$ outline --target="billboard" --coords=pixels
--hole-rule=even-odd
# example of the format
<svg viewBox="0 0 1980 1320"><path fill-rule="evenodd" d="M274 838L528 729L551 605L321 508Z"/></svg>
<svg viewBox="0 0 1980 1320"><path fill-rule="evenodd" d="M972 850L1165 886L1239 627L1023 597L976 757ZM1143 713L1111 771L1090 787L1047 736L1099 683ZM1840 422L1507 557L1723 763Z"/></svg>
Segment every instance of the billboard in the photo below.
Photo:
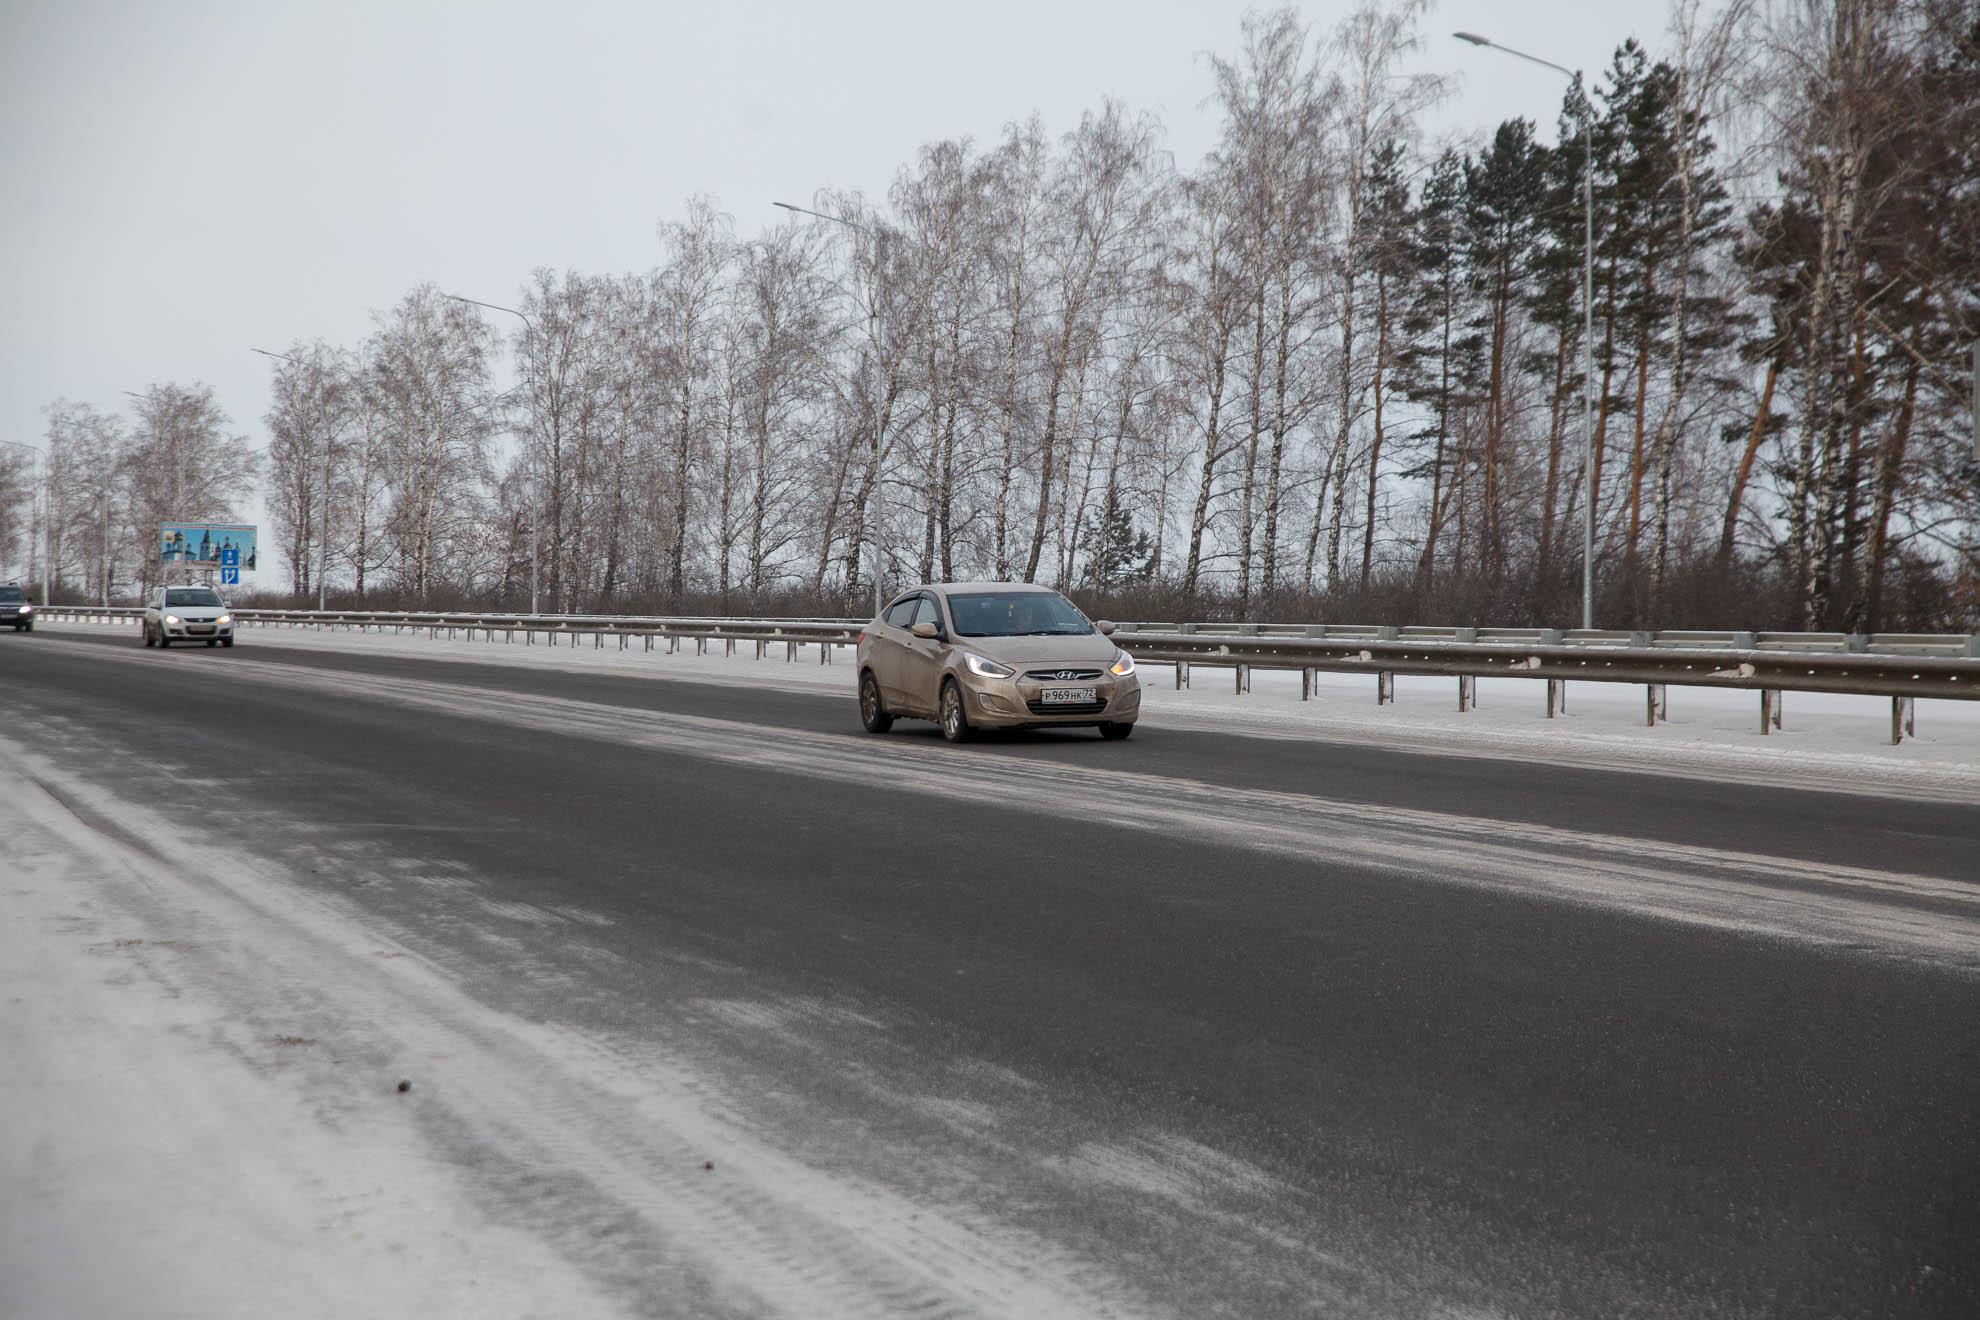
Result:
<svg viewBox="0 0 1980 1320"><path fill-rule="evenodd" d="M256 527L252 525L193 523L163 523L160 528L161 562L166 565L202 568L234 567L251 572L256 566Z"/></svg>

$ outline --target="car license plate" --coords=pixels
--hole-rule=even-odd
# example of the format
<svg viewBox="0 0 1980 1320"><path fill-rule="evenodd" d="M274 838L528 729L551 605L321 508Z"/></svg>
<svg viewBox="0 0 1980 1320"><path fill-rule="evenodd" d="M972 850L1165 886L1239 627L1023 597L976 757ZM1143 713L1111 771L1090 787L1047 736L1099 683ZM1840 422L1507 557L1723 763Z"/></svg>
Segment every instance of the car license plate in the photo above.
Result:
<svg viewBox="0 0 1980 1320"><path fill-rule="evenodd" d="M1080 705L1093 703L1096 699L1096 689L1092 687L1046 687L1041 690L1040 701L1046 705Z"/></svg>

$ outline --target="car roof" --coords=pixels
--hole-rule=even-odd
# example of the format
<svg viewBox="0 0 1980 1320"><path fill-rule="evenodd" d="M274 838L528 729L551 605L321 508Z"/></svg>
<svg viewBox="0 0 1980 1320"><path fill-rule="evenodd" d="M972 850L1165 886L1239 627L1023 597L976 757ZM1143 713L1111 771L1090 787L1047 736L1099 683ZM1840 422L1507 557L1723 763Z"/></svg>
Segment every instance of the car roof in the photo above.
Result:
<svg viewBox="0 0 1980 1320"><path fill-rule="evenodd" d="M959 593L982 594L1059 594L1047 584L1000 581L976 581L933 584L927 584L922 589L946 594Z"/></svg>

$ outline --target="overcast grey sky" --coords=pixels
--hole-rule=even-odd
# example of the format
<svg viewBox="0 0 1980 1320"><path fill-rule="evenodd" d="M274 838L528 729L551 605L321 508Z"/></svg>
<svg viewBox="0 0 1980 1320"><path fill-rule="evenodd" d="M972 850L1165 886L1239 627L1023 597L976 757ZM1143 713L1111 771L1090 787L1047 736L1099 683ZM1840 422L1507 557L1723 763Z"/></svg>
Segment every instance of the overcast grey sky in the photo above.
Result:
<svg viewBox="0 0 1980 1320"><path fill-rule="evenodd" d="M697 192L713 196L746 236L777 221L773 198L804 202L826 185L879 194L922 142L953 135L991 141L1005 123L1036 110L1055 135L1107 95L1162 115L1179 165L1193 165L1214 139L1205 54L1236 51L1245 4L1220 0L1019 0L965 6L864 0L725 3L202 3L101 4L6 0L0 10L0 239L9 275L0 364L0 438L41 443L46 403L63 396L115 411L152 381L206 381L252 445L264 446L270 363L248 351L316 337L347 345L417 281L503 303L536 265L596 272L648 269L659 255L654 226ZM1563 84L1546 71L1448 37L1469 29L1572 67L1600 68L1627 35L1661 44L1665 7L1619 0L1447 1L1430 15L1418 67L1463 75L1434 132L1480 131L1513 114L1535 117L1550 134ZM1299 6L1317 28L1329 29L1352 7L1349 0L1312 0Z"/></svg>

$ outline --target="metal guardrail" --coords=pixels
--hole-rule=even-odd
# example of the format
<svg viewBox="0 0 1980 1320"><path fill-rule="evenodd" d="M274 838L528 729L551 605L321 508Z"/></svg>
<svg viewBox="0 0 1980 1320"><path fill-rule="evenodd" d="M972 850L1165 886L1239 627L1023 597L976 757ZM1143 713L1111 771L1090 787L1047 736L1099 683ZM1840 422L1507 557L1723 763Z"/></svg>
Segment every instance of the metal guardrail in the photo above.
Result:
<svg viewBox="0 0 1980 1320"><path fill-rule="evenodd" d="M1248 692L1253 669L1301 671L1303 700L1312 698L1317 672L1358 672L1376 677L1378 705L1393 702L1396 674L1456 677L1460 712L1475 704L1475 680L1481 676L1543 680L1549 718L1565 710L1568 680L1640 684L1646 687L1646 719L1651 726L1663 719L1669 685L1742 689L1760 693L1762 733L1781 727L1781 694L1787 690L1890 696L1893 744L1915 730L1915 698L1980 700L1980 639L1969 636L1807 633L1359 627L1338 625L1164 625L1120 624L1113 637L1145 664L1173 665L1177 689L1188 687L1193 665L1231 668L1236 694ZM649 653L662 641L670 654L692 639L700 655L716 640L733 656L738 642L753 643L758 659L778 643L794 661L802 646L817 646L821 664L830 664L835 647L855 644L864 620L267 610L235 610L241 624L254 627L321 627L455 638L556 643L590 636L596 650L611 636L623 651L637 638ZM141 608L54 606L40 612L43 618L109 622L134 622Z"/></svg>
<svg viewBox="0 0 1980 1320"><path fill-rule="evenodd" d="M1860 654L1921 655L1980 658L1980 635L1936 634L1676 630L1646 631L1521 628L1336 625L1135 622L1118 624L1122 633L1172 633L1226 637L1377 641L1441 642L1692 649L1703 647L1750 650Z"/></svg>
<svg viewBox="0 0 1980 1320"><path fill-rule="evenodd" d="M1501 642L1240 636L1121 630L1114 635L1142 663L1174 665L1177 689L1189 686L1192 665L1232 668L1236 693L1248 692L1253 669L1299 670L1302 675L1301 700L1311 699L1318 671L1367 673L1377 680L1377 704L1393 702L1396 674L1457 677L1459 711L1475 705L1475 679L1481 676L1544 680L1549 719L1564 710L1568 680L1639 684L1646 687L1646 721L1653 726L1665 718L1669 685L1752 690L1761 696L1761 733L1781 727L1781 694L1789 690L1887 696L1892 699L1892 743L1915 731L1915 699L1921 697L1980 701L1980 659L1927 655L1882 655L1715 647L1597 646L1554 643L1523 646Z"/></svg>
<svg viewBox="0 0 1980 1320"><path fill-rule="evenodd" d="M787 660L795 660L800 646L818 645L821 663L830 664L834 647L854 644L863 621L729 618L712 616L535 615L450 612L325 611L235 609L232 613L242 627L322 628L401 635L425 632L429 637L455 639L514 642L577 645L580 638L591 637L595 649L602 649L607 637L617 638L617 650L628 650L635 639L650 653L662 641L670 654L692 639L698 654L705 654L709 642L721 642L731 655L739 642L754 644L758 659L773 645L784 644ZM144 615L141 607L53 606L39 612L37 617L83 622L134 623Z"/></svg>

